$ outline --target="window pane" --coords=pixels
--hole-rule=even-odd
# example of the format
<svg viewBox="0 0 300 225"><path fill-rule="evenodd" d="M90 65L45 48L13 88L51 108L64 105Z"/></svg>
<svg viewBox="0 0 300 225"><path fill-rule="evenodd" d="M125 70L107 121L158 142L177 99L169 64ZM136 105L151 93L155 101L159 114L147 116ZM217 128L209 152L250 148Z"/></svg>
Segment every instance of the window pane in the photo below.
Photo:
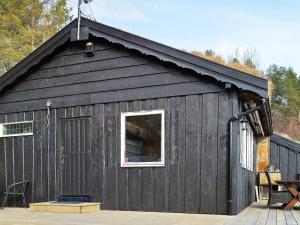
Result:
<svg viewBox="0 0 300 225"><path fill-rule="evenodd" d="M242 167L245 167L246 169L247 159L246 144L246 138L247 130L242 128L241 131L241 161Z"/></svg>
<svg viewBox="0 0 300 225"><path fill-rule="evenodd" d="M150 115L144 115L126 116L126 137L125 162L154 162L161 161L161 114L154 114Z"/></svg>
<svg viewBox="0 0 300 225"><path fill-rule="evenodd" d="M32 134L32 126L33 126L32 122L19 122L17 123L13 123L3 124L2 129L2 135L4 136L19 135Z"/></svg>
<svg viewBox="0 0 300 225"><path fill-rule="evenodd" d="M249 124L245 125L247 126L242 126L241 124L240 133L240 148L241 146L240 159L241 165L242 167L252 171L253 169L253 133Z"/></svg>

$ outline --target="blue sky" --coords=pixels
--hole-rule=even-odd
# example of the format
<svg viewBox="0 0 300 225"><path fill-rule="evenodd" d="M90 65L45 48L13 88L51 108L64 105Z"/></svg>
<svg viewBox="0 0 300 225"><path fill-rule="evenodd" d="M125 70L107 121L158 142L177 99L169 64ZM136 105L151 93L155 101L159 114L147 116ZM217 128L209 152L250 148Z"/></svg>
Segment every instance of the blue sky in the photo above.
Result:
<svg viewBox="0 0 300 225"><path fill-rule="evenodd" d="M211 0L207 1L201 0L187 0L185 1L173 0L94 0L90 3L94 16L97 21L150 39L180 49L205 51L207 49L211 49L226 58L233 54L236 48L242 49L252 48L256 49L259 63L259 69L264 70L271 64L275 63L281 66L292 67L300 75L300 0L238 0ZM72 12L76 15L77 11L77 4L78 0L67 0L69 6L73 8ZM83 4L82 11L86 14L91 14L88 6Z"/></svg>

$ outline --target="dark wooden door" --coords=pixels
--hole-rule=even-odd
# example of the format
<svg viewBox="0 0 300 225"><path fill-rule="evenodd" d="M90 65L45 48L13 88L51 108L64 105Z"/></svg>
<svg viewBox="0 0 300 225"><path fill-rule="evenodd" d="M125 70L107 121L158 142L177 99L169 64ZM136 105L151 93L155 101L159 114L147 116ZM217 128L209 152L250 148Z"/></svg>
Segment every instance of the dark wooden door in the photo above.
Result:
<svg viewBox="0 0 300 225"><path fill-rule="evenodd" d="M91 177L91 117L78 117L76 118L72 118L62 119L61 124L61 137L62 151L61 157L62 179L62 194L91 194L91 185L90 183Z"/></svg>

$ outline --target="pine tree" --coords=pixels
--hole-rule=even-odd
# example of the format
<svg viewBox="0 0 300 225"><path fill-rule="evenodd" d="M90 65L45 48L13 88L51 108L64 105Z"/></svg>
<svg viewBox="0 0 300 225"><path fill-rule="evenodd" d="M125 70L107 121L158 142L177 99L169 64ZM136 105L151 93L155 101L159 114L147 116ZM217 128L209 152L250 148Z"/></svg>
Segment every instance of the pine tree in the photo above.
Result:
<svg viewBox="0 0 300 225"><path fill-rule="evenodd" d="M276 65L272 65L267 69L266 75L272 82L274 87L272 91L272 108L273 126L275 131L283 133L287 133L291 137L295 139L300 140L300 123L299 119L300 107L300 77L296 74L292 68L280 67Z"/></svg>
<svg viewBox="0 0 300 225"><path fill-rule="evenodd" d="M0 5L0 74L4 73L52 36L54 34L64 25L71 20L70 10L66 5L66 0L1 0Z"/></svg>

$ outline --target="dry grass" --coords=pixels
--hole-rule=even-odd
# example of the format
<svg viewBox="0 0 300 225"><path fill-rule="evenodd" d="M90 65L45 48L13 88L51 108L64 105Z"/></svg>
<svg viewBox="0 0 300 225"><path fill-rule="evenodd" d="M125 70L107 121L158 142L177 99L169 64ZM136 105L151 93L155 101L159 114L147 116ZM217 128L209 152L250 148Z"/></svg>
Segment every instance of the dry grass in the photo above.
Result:
<svg viewBox="0 0 300 225"><path fill-rule="evenodd" d="M255 69L243 64L241 64L237 62L232 62L226 63L224 59L221 56L217 55L207 55L199 51L192 51L191 54L201 58L203 58L216 63L227 66L234 69L250 74L254 76L260 77L262 76L261 72Z"/></svg>

